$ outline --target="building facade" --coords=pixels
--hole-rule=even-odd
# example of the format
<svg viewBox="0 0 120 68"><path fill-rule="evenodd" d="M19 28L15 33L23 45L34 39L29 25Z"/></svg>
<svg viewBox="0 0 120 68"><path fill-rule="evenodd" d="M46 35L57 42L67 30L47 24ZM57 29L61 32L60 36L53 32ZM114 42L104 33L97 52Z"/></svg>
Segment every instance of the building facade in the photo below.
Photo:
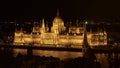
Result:
<svg viewBox="0 0 120 68"><path fill-rule="evenodd" d="M47 31L49 30L48 26L45 25L44 19L42 20L42 24L41 26L37 25L34 25L34 26L31 33L27 34L28 33L23 33L25 32L21 29L20 31L15 31L14 36L14 42L12 42L16 45L24 45L27 44L25 45L29 44L40 45L44 44L49 45L51 44L52 45L56 44L54 45L71 45L69 46L73 47L77 45L80 46L78 45L82 45L84 37L84 31L85 27L84 24L82 24L75 26L71 26L67 29L64 24L64 22L58 14L57 15L54 19L53 22L51 29L51 31ZM107 45L107 34L105 30L104 31L100 31L92 32L93 31L87 32L87 40L90 46L105 45Z"/></svg>

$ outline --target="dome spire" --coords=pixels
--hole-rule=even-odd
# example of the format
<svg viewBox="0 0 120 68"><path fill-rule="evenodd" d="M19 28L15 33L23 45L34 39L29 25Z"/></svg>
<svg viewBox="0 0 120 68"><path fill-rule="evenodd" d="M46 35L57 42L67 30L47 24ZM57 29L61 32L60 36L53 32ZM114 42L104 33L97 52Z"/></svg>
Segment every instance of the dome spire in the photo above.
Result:
<svg viewBox="0 0 120 68"><path fill-rule="evenodd" d="M57 9L57 16L59 16L59 9Z"/></svg>

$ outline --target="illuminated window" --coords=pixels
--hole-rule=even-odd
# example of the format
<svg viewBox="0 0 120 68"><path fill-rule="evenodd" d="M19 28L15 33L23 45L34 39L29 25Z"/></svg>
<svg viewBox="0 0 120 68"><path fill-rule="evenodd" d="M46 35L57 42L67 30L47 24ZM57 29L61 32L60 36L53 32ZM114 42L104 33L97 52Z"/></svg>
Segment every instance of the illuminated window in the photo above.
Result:
<svg viewBox="0 0 120 68"><path fill-rule="evenodd" d="M96 43L98 40L98 36L96 35L92 35L91 42L92 44L96 44Z"/></svg>

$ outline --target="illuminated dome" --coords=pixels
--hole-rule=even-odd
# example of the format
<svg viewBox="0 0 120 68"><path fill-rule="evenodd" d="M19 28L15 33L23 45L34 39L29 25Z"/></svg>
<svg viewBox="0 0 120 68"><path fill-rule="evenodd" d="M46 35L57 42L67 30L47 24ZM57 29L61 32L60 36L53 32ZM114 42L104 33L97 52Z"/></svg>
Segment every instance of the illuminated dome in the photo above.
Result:
<svg viewBox="0 0 120 68"><path fill-rule="evenodd" d="M65 30L64 22L59 15L59 11L57 11L57 15L54 19L53 22L53 26L51 30L53 31L51 32L58 33Z"/></svg>
<svg viewBox="0 0 120 68"><path fill-rule="evenodd" d="M59 23L57 24L62 23L63 23L63 20L59 17L58 16L54 18L53 23Z"/></svg>
<svg viewBox="0 0 120 68"><path fill-rule="evenodd" d="M57 9L57 16L54 18L53 23L64 23L62 19L59 15L59 11Z"/></svg>

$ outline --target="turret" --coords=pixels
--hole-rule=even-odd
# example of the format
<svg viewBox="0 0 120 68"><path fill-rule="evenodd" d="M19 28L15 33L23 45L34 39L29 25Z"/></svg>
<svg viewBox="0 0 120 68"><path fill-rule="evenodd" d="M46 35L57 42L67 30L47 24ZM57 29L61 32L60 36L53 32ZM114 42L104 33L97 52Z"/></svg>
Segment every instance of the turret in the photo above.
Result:
<svg viewBox="0 0 120 68"><path fill-rule="evenodd" d="M42 20L42 28L45 28L44 17Z"/></svg>
<svg viewBox="0 0 120 68"><path fill-rule="evenodd" d="M87 33L86 28L86 24L84 24L84 37L82 47L83 58L84 57L90 60L95 60L96 58L91 49L87 40Z"/></svg>
<svg viewBox="0 0 120 68"><path fill-rule="evenodd" d="M45 26L44 17L42 20L42 24L41 33L45 33Z"/></svg>
<svg viewBox="0 0 120 68"><path fill-rule="evenodd" d="M15 31L14 36L14 44L23 44L24 43L23 36L23 30L22 27L19 31Z"/></svg>

